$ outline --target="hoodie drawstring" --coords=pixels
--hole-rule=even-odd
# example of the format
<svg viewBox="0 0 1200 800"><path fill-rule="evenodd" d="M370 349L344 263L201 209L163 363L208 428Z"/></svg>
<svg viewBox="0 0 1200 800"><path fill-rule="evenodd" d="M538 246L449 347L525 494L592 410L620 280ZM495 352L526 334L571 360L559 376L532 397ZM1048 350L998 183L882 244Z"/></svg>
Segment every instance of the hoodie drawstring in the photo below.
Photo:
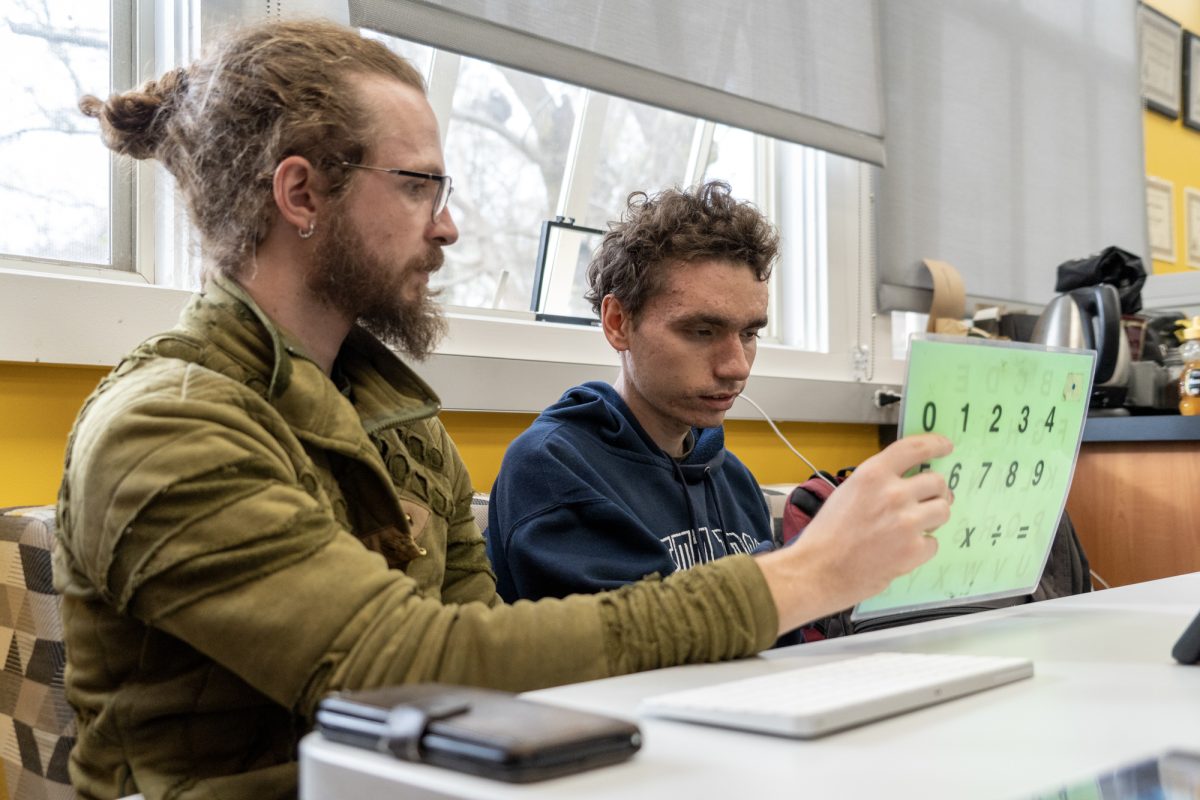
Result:
<svg viewBox="0 0 1200 800"><path fill-rule="evenodd" d="M695 508L690 495L687 479L680 465L675 459L671 459L674 473L681 487L688 516L689 527L695 537L699 536L699 527ZM697 556L696 563L703 563L702 556L703 545L697 540ZM709 560L712 560L712 546L710 541L709 546Z"/></svg>
<svg viewBox="0 0 1200 800"><path fill-rule="evenodd" d="M717 519L721 532L720 540L722 547L722 555L729 555L728 543L727 538L728 530L723 518L715 484L711 476L711 468L707 465L704 470L704 481L706 485L706 493L712 497Z"/></svg>
<svg viewBox="0 0 1200 800"><path fill-rule="evenodd" d="M693 464L683 465L671 458L674 473L683 490L690 528L696 538L697 556L697 563L703 563L730 554L727 538L728 533L721 511L720 501L712 475L713 470L719 468L724 460L725 452L723 449L716 457L704 464ZM705 535L699 525L696 509L689 490L689 484L703 484L706 498L711 497L718 527L716 531L709 529ZM714 540L720 542L722 551L719 555L715 551ZM703 557L707 549L707 558Z"/></svg>

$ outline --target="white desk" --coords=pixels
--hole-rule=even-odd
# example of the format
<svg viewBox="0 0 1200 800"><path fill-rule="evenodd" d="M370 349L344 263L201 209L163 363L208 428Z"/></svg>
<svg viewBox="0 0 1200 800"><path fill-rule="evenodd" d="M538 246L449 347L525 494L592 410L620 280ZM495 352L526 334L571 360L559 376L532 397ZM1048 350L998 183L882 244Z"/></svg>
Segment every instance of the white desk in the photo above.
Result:
<svg viewBox="0 0 1200 800"><path fill-rule="evenodd" d="M503 784L330 743L312 733L301 742L300 799L344 798L607 798L728 798L1022 798L1171 747L1200 751L1200 666L1179 666L1170 659L1171 646L1200 607L1200 572L1096 593L783 649L738 662L680 667L556 688L529 694L538 700L636 719L644 734L644 748L628 763L525 786ZM1034 678L808 742L635 716L637 704L644 696L885 650L1025 656L1034 659Z"/></svg>

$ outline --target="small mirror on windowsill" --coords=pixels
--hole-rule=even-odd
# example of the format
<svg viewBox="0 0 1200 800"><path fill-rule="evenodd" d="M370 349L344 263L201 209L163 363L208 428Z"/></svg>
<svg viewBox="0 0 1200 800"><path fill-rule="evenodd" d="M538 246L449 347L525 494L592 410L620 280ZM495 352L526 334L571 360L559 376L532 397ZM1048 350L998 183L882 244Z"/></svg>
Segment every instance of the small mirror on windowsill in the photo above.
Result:
<svg viewBox="0 0 1200 800"><path fill-rule="evenodd" d="M560 216L542 223L532 288L531 307L537 320L542 321L595 326L601 324L584 297L587 290L586 270L594 252L599 246L604 234L603 230L576 225L574 218Z"/></svg>

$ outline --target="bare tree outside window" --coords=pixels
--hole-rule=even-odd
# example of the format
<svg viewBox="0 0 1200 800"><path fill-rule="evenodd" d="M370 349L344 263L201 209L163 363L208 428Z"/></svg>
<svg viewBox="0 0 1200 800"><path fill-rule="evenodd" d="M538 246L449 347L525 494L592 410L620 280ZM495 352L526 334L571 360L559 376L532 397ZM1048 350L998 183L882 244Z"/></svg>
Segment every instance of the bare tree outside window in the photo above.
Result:
<svg viewBox="0 0 1200 800"><path fill-rule="evenodd" d="M439 277L446 303L484 308L529 309L532 277L541 222L554 215L561 188L577 112L585 90L562 83L465 57L460 68L446 144L448 169L455 175L456 185L451 205L462 235L457 246L446 251L446 265Z"/></svg>
<svg viewBox="0 0 1200 800"><path fill-rule="evenodd" d="M721 179L738 188L741 194L751 200L759 195L755 172L755 134L748 131L721 124L717 124L714 128L711 159L705 170L705 180Z"/></svg>
<svg viewBox="0 0 1200 800"><path fill-rule="evenodd" d="M0 5L0 58L6 78L0 85L0 210L0 255L54 260L104 266L111 265L110 158L97 133L97 124L77 111L76 102L85 93L107 96L110 82L110 10L108 2L51 2L47 0L4 0Z"/></svg>
<svg viewBox="0 0 1200 800"><path fill-rule="evenodd" d="M604 228L624 210L629 193L636 190L652 193L668 187L679 187L687 172L691 144L698 120L694 117L615 97L608 100L601 141L601 150L585 216L580 223L588 227Z"/></svg>
<svg viewBox="0 0 1200 800"><path fill-rule="evenodd" d="M447 137L447 161L458 182L451 206L463 234L455 248L448 249L441 282L446 303L482 308L529 309L540 224L556 215L564 180L587 181L590 185L584 225L603 228L620 214L628 194L635 189L655 190L680 183L686 170L696 118L609 96L598 146L590 153L576 153L575 169L591 169L590 175L568 174L573 134L589 90L464 57L460 70ZM591 310L583 300L583 272L591 254L583 253L577 269L578 297L569 312L587 317Z"/></svg>

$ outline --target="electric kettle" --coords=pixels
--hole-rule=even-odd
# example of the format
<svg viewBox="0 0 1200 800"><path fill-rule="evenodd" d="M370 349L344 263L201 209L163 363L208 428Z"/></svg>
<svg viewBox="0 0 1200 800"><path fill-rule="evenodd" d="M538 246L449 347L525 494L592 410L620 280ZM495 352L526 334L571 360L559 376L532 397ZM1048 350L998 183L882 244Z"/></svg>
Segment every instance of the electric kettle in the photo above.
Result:
<svg viewBox="0 0 1200 800"><path fill-rule="evenodd" d="M1129 345L1122 326L1119 296L1116 288L1108 283L1076 289L1056 297L1048 304L1035 324L1031 338L1031 342L1077 349L1092 349L1098 354L1090 406L1094 408L1110 408L1123 406L1126 394L1130 360Z"/></svg>

